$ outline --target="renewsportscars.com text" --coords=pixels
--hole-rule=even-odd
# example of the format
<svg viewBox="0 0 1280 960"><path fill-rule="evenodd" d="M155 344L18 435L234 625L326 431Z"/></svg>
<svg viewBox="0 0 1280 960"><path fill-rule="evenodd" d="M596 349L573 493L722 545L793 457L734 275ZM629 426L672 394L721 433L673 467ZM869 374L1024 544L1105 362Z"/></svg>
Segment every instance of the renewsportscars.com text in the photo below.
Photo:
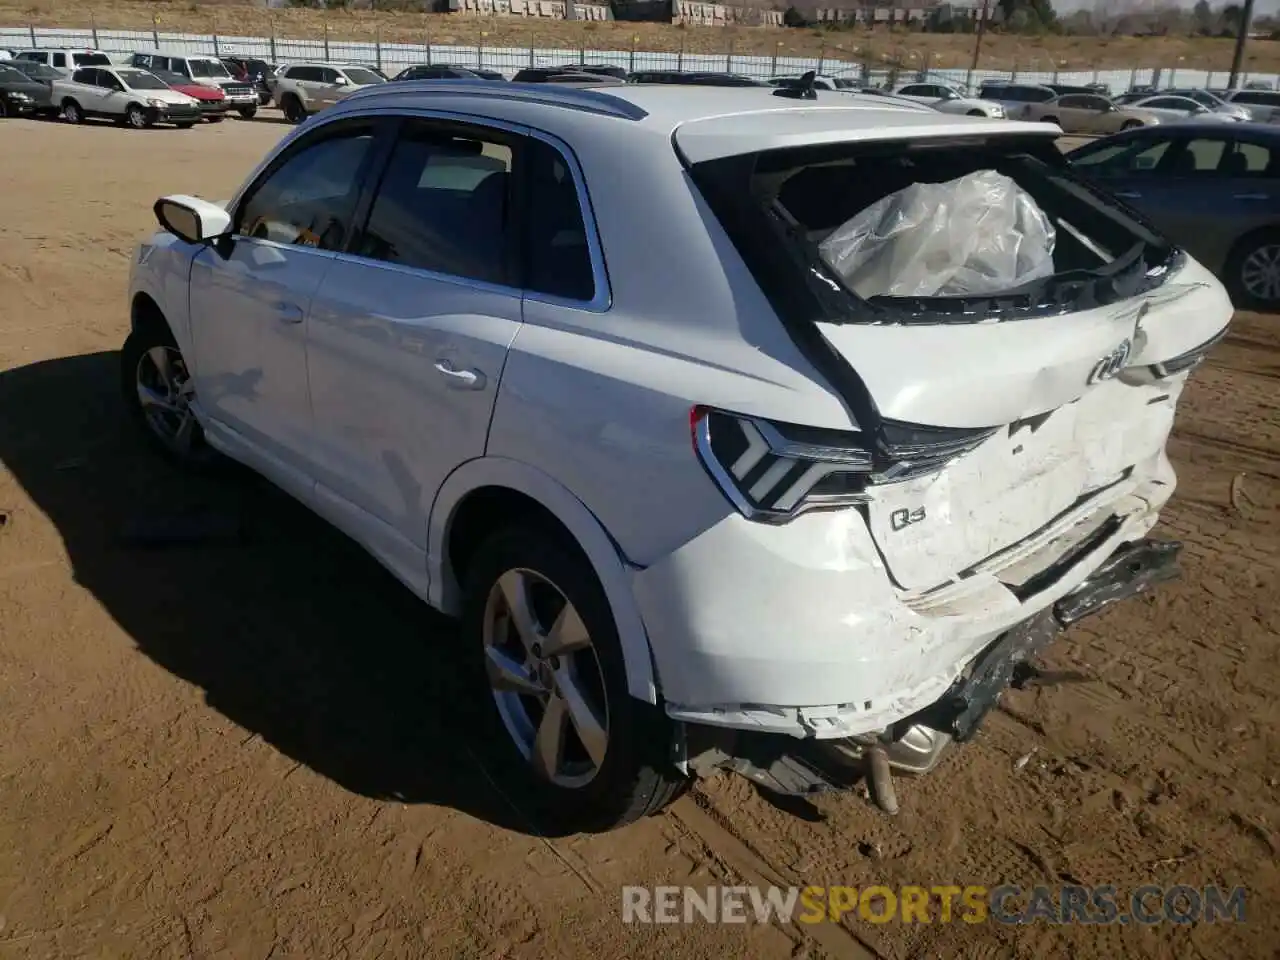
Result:
<svg viewBox="0 0 1280 960"><path fill-rule="evenodd" d="M1113 885L1066 885L1025 888L1008 885L989 887L979 885L782 887L728 886L699 888L672 886L622 888L622 918L624 923L807 923L838 922L848 914L869 923L1028 923L1152 925L1162 923L1243 922L1245 918L1245 891L1241 888L1142 885L1124 893Z"/></svg>

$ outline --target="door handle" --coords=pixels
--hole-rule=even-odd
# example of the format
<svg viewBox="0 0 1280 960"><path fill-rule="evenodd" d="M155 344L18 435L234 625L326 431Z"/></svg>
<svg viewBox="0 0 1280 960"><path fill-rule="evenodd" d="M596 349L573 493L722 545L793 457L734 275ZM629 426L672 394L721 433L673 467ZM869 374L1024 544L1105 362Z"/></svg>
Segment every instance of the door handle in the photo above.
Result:
<svg viewBox="0 0 1280 960"><path fill-rule="evenodd" d="M1269 199L1269 195L1264 193L1246 193L1233 195L1233 199L1238 200L1265 200Z"/></svg>
<svg viewBox="0 0 1280 960"><path fill-rule="evenodd" d="M1130 191L1115 191L1113 195L1118 198L1125 199L1136 199L1141 197L1140 192Z"/></svg>
<svg viewBox="0 0 1280 960"><path fill-rule="evenodd" d="M481 389L485 383L485 378L479 371L455 368L451 361L442 358L434 364L434 368L449 380L451 384L463 389Z"/></svg>
<svg viewBox="0 0 1280 960"><path fill-rule="evenodd" d="M301 323L304 317L302 309L296 305L284 302L276 304L279 320L284 323L294 324Z"/></svg>

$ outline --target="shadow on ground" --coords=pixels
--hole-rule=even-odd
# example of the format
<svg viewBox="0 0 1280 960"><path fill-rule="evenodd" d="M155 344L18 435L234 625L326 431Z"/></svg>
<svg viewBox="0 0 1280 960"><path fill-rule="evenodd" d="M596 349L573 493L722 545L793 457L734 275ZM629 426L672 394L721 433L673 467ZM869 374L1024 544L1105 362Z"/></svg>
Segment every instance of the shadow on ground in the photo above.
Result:
<svg viewBox="0 0 1280 960"><path fill-rule="evenodd" d="M0 460L57 527L71 556L76 582L91 592L149 658L204 691L208 704L289 756L356 793L375 798L448 806L507 828L527 832L531 825L494 790L465 736L467 707L452 623L432 612L350 541L269 484L231 466L211 478L187 476L149 451L126 420L118 396L118 353L103 353L36 363L0 373ZM121 536L129 527L191 511L241 518L244 537L240 542L196 542L159 549L133 546Z"/></svg>

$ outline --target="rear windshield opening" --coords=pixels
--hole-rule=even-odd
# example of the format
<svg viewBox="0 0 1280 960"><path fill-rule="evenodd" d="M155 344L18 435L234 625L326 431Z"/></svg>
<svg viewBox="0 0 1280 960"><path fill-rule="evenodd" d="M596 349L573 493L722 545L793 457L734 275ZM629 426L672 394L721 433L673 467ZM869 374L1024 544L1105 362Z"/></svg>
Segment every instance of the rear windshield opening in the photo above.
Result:
<svg viewBox="0 0 1280 960"><path fill-rule="evenodd" d="M778 310L828 322L967 322L1069 312L1126 299L1161 283L1179 255L1145 223L1072 175L1053 142L1045 138L980 139L929 144L840 144L772 151L699 163L692 168L693 178ZM821 254L821 244L852 218L885 197L914 184L943 184L985 170L1010 178L1043 212L1055 231L1051 274L995 292L957 296L859 296Z"/></svg>

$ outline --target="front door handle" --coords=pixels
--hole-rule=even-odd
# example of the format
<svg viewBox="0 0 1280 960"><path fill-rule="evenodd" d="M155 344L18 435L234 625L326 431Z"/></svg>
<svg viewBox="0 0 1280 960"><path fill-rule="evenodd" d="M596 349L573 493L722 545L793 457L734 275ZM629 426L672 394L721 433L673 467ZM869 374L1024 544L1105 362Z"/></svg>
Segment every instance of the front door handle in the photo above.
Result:
<svg viewBox="0 0 1280 960"><path fill-rule="evenodd" d="M285 302L280 302L276 306L280 322L291 324L297 324L303 322L304 314L301 308L296 305Z"/></svg>
<svg viewBox="0 0 1280 960"><path fill-rule="evenodd" d="M440 359L434 364L434 368L441 374L447 378L451 384L461 389L482 389L485 383L484 375L478 371L467 369L458 369L447 359Z"/></svg>

